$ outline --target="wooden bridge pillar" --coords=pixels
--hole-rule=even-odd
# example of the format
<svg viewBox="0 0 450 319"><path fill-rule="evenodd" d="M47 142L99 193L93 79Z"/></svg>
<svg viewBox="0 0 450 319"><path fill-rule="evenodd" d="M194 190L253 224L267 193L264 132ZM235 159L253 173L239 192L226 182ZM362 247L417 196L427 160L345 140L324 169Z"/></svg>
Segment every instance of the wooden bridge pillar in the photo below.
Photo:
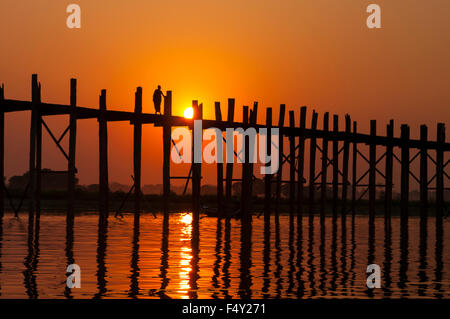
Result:
<svg viewBox="0 0 450 319"><path fill-rule="evenodd" d="M275 212L278 217L279 211L281 192L282 180L283 162L283 158L284 152L283 154L284 149L283 144L283 138L282 127L284 126L285 110L285 104L281 104L280 106L280 110L279 119L278 125L280 129L279 132L279 156L278 160L279 164L279 168L276 177L276 208ZM292 210L291 206L290 207L290 211L291 209ZM291 215L291 211L290 212Z"/></svg>
<svg viewBox="0 0 450 319"><path fill-rule="evenodd" d="M317 126L317 119L318 115L313 109L312 120L311 129L314 135L310 138L310 161L309 184L309 215L313 217L315 205L315 173L316 151L316 137L315 137Z"/></svg>
<svg viewBox="0 0 450 319"><path fill-rule="evenodd" d="M390 120L389 124L387 126L387 142L386 149L385 172L385 196L384 200L385 218L385 222L390 224L392 207L393 178L393 146L392 142L394 135L394 121Z"/></svg>
<svg viewBox="0 0 450 319"><path fill-rule="evenodd" d="M349 147L350 143L349 141L351 133L351 119L348 113L345 117L345 126L346 138L344 142L343 157L343 170L342 193L342 203L341 212L342 220L344 221L346 217L347 211L347 194L349 182L348 180L349 154Z"/></svg>
<svg viewBox="0 0 450 319"><path fill-rule="evenodd" d="M141 211L141 202L142 198L141 183L141 174L142 134L142 124L140 119L142 112L142 87L137 87L135 94L135 120L133 124L134 126L133 149L134 186L135 198L134 205L135 211L135 215L139 215ZM162 165L165 166L165 160ZM165 138L163 143L166 143ZM163 135L164 133L164 127L163 129Z"/></svg>
<svg viewBox="0 0 450 319"><path fill-rule="evenodd" d="M37 74L32 74L32 101L31 120L30 125L29 166L29 182L30 214L34 213L36 209L36 192L37 188L36 165L36 158L37 138L38 132L37 128L38 124L38 113L39 95L40 86L38 82Z"/></svg>
<svg viewBox="0 0 450 319"><path fill-rule="evenodd" d="M351 204L352 218L354 218L356 211L356 206L357 176L357 141L353 139L352 144L353 145L352 152L352 185ZM353 134L356 135L357 133L357 122L353 120Z"/></svg>
<svg viewBox="0 0 450 319"><path fill-rule="evenodd" d="M327 184L328 158L328 142L329 120L329 112L325 112L323 120L323 126L324 136L322 140L322 149L321 172L321 188L320 211L320 215L322 222L325 217L325 210L327 190L328 185Z"/></svg>
<svg viewBox="0 0 450 319"><path fill-rule="evenodd" d="M107 110L106 101L106 90L102 90L99 99L99 109L100 109L98 121L99 123L99 181L100 211L101 216L106 217L108 216L108 210L109 192L108 169L108 148L107 129L106 108Z"/></svg>
<svg viewBox="0 0 450 319"><path fill-rule="evenodd" d="M272 187L271 189L272 175L270 174L265 174L264 178L265 182L265 189L264 212L264 217L265 221L270 221L271 197L271 193ZM272 116L272 108L266 108L266 126L267 130L266 143L266 153L269 158L271 157L271 138Z"/></svg>
<svg viewBox="0 0 450 319"><path fill-rule="evenodd" d="M69 149L68 172L68 215L72 216L74 212L75 196L75 188L76 180L75 176L76 172L76 143L77 121L76 113L77 93L77 79L71 79L70 84L70 104L69 127Z"/></svg>
<svg viewBox="0 0 450 319"><path fill-rule="evenodd" d="M194 222L199 220L200 207L201 179L201 158L196 160L199 160L200 162L196 164L195 150L198 146L202 151L202 132L196 132L194 124L193 135L193 141L192 145L193 149L192 156L193 156L192 171L192 192L193 206L193 210ZM198 105L198 101L193 101L194 116L194 120L202 120L202 104ZM200 141L195 139L196 134L200 134Z"/></svg>
<svg viewBox="0 0 450 319"><path fill-rule="evenodd" d="M289 136L289 158L290 162L289 169L290 167L289 174L290 172L289 185L289 213L290 217L293 217L294 213L295 188L296 184L295 183L295 169L296 171L295 162L296 161L295 154L295 137L292 133ZM291 129L295 129L295 115L294 111L289 111L289 125ZM280 179L282 179L282 173L279 171ZM280 145L282 144L280 140Z"/></svg>
<svg viewBox="0 0 450 319"><path fill-rule="evenodd" d="M297 165L297 193L298 191L297 198L297 221L299 224L301 220L301 216L303 212L303 203L304 195L303 197L304 187L304 167L305 145L305 134L304 130L306 125L306 113L307 109L304 105L300 110L300 126L299 143L299 147Z"/></svg>
<svg viewBox="0 0 450 319"><path fill-rule="evenodd" d="M333 218L337 218L338 202L338 198L339 176L339 140L334 138L333 143L333 182L332 180L333 186L333 197L332 204ZM339 132L339 120L338 115L334 115L333 118L333 132L335 133Z"/></svg>
<svg viewBox="0 0 450 319"><path fill-rule="evenodd" d="M405 125L401 125L401 144L402 142L401 149L401 223L408 221L408 212L409 190L410 161L409 154L410 156L409 145L410 129L408 125L404 124Z"/></svg>
<svg viewBox="0 0 450 319"><path fill-rule="evenodd" d="M252 199L253 193L254 170L254 164L250 162L249 165L249 189L248 187L249 204L248 206L251 211L252 209L253 203ZM253 108L250 112L250 123L254 126L256 126L257 120L258 102L254 102ZM251 217L251 213L249 216Z"/></svg>
<svg viewBox="0 0 450 319"><path fill-rule="evenodd" d="M217 204L219 215L223 215L223 203L224 205L223 196L223 161L222 163L218 157L217 162ZM222 121L222 118L220 106L220 102L215 102L215 115L216 121Z"/></svg>
<svg viewBox="0 0 450 319"><path fill-rule="evenodd" d="M42 120L42 116L40 108L41 98L41 85L39 82L37 91L38 97L38 101L36 107L36 165L35 169L36 179L35 185L36 189L35 188L36 195L35 193L36 211L36 216L40 216L41 201L42 179Z"/></svg>
<svg viewBox="0 0 450 319"><path fill-rule="evenodd" d="M244 156L242 166L241 194L241 212L243 217L247 220L249 215L249 185L250 181L249 170L249 158L250 160L249 153L250 149L249 144L249 137L244 135L242 142L244 146ZM243 121L244 127L249 124L249 110L248 106L243 106Z"/></svg>
<svg viewBox="0 0 450 319"><path fill-rule="evenodd" d="M231 207L232 194L232 190L233 168L233 163L228 163L227 161L226 166L226 176L225 195L226 205ZM227 120L230 124L234 121L234 116L235 100L230 98L229 100L228 98L228 109ZM233 141L228 141L227 139L227 143L233 143Z"/></svg>
<svg viewBox="0 0 450 319"><path fill-rule="evenodd" d="M0 176L1 180L0 191L0 219L3 217L4 211L5 189L6 185L4 170L4 158L5 152L4 154L5 147L4 149L5 137L5 115L3 107L4 107L3 103L4 97L4 86L3 83L0 87Z"/></svg>
<svg viewBox="0 0 450 319"><path fill-rule="evenodd" d="M442 225L442 221L444 209L444 152L443 150L445 142L445 123L438 123L437 128L437 137L436 160L436 221L438 225Z"/></svg>
<svg viewBox="0 0 450 319"><path fill-rule="evenodd" d="M420 154L420 196L421 210L420 214L421 218L421 221L426 221L428 213L428 154L428 150L426 146L428 138L428 130L426 125L420 125L420 139L421 143Z"/></svg>
<svg viewBox="0 0 450 319"><path fill-rule="evenodd" d="M163 126L163 199L164 213L167 213L169 208L169 198L171 190L170 179L170 165L171 139L171 127L168 121ZM164 100L164 117L169 118L172 114L172 91L167 91Z"/></svg>
<svg viewBox="0 0 450 319"><path fill-rule="evenodd" d="M369 157L369 216L371 221L374 221L376 208L375 209L376 203L376 140L375 142L376 136L376 120L370 120L370 134Z"/></svg>

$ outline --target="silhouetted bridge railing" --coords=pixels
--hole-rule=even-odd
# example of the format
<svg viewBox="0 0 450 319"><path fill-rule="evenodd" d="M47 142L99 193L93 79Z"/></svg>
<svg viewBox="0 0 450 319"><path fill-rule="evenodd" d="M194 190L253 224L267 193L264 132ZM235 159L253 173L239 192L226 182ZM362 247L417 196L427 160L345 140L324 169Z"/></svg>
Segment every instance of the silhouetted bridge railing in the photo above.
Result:
<svg viewBox="0 0 450 319"><path fill-rule="evenodd" d="M273 199L275 199L275 213L279 210L282 184L289 185L289 212L301 216L307 206L310 215L314 213L316 205L316 195L318 195L321 218L325 215L326 190L328 185L332 185L332 206L333 216L337 216L339 209L343 218L350 210L354 215L356 203L368 192L369 202L369 216L372 220L375 216L376 188L384 188L384 208L386 220L390 220L393 190L393 164L395 159L401 166L401 216L403 220L407 219L411 177L420 185L421 217L427 218L429 189L435 191L437 220L441 222L443 215L445 182L450 176L445 170L449 162L444 156L450 149L450 143L445 143L445 123L437 124L437 141L428 141L428 129L424 124L420 128L420 140L410 139L410 126L401 124L401 137L394 137L394 121L389 121L385 136L377 135L376 120L370 121L370 134L357 133L357 122L352 122L349 115L345 115L345 130L339 130L339 119L337 115L333 115L333 129L329 128L329 113L324 113L322 129L317 128L318 114L313 110L310 129L306 127L306 107L300 107L300 125L296 127L294 111L289 111L289 125L285 125L285 105L281 104L278 125L272 125L272 108L266 108L266 124L257 124L257 102L250 111L248 106L243 106L243 122L234 121L235 100L229 98L227 119L223 121L219 102L215 103L215 120L203 119L202 104L193 101L194 119L172 116L172 93L168 90L164 103L164 115L142 113L142 88L137 88L135 95L135 112L107 110L106 101L106 90L102 90L99 100L99 109L77 106L76 95L76 79L70 81L70 105L45 103L41 102L41 87L36 75L32 75L32 101L5 100L3 84L0 89L0 176L3 182L0 192L0 209L3 214L5 197L10 198L4 180L4 114L10 112L31 111L29 164L30 180L26 192L30 200L30 210L39 211L40 204L42 159L42 128L46 129L57 146L68 160L68 213L73 215L76 167L75 163L77 120L96 118L99 124L99 176L100 212L108 213L108 176L107 121L129 121L134 127L134 181L133 185L136 213L140 212L142 196L141 187L141 164L142 124L152 124L163 127L163 186L164 208L168 209L171 179L179 178L170 175L171 128L177 126L188 126L192 128L195 119L201 119L203 130L213 127L221 129L242 127L267 128L269 132L273 128L278 128L280 133L279 170L276 174L264 176L265 186L265 218L269 218ZM224 207L231 202L233 181L242 181L241 200L241 212L243 216L250 216L253 181L253 164L248 161L248 143L246 143L246 158L242 166L242 175L240 179L233 178L233 163L217 163L217 199L219 211L225 215ZM201 163L193 163L185 184L192 180L192 193L194 216L198 218L200 203ZM59 138L55 137L42 117L69 114L69 125ZM305 171L305 140L309 140L309 170ZM411 170L411 163L417 159L421 162L418 177ZM357 165L362 161L369 165L362 175L357 174ZM69 151L65 151L60 142L69 133ZM283 164L289 164L289 180L283 180ZM357 144L369 145L369 155L364 155ZM430 179L428 175L430 160L436 168L434 174ZM283 137L289 140L288 155L284 154ZM320 171L316 173L317 151L321 154ZM327 176L329 166L332 170L331 182ZM400 148L400 156L395 155L394 148ZM381 147L385 149L380 157L377 150ZM358 186L365 189L361 194L357 194ZM381 177L383 184L377 183L377 174ZM362 184L362 180L368 176L368 184ZM223 165L226 165L226 177L223 176ZM384 158L384 168L382 173L380 166ZM328 155L329 142L331 145L331 156ZM350 209L346 203L351 198ZM430 151L435 152L435 158L431 156ZM435 180L435 188L429 186ZM410 150L418 152L411 156ZM271 190L275 183L275 193ZM350 162L352 175L350 180Z"/></svg>

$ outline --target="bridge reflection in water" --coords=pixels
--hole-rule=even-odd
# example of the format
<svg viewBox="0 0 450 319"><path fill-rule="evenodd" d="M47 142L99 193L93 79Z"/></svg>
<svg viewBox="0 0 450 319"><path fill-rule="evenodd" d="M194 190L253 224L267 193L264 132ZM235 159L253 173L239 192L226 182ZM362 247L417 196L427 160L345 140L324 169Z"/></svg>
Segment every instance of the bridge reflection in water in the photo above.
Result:
<svg viewBox="0 0 450 319"><path fill-rule="evenodd" d="M74 217L43 213L39 216L15 218L13 214L5 214L0 223L0 298L340 298L344 297L357 298L450 298L450 273L445 271L450 263L449 239L450 223L445 219L442 224L421 224L419 218L410 218L407 225L401 225L400 218L393 217L391 224L385 225L383 218L376 218L373 223L367 223L367 217L357 216L342 222L331 217L319 218L304 217L299 224L294 217L281 215L270 220L254 217L251 221L227 220L204 217L195 222L191 213L176 214L136 215L131 214L118 218L95 214L82 214ZM65 285L67 264L78 263L82 274L81 289L68 289ZM372 262L381 266L381 289L369 290L366 286L366 266Z"/></svg>

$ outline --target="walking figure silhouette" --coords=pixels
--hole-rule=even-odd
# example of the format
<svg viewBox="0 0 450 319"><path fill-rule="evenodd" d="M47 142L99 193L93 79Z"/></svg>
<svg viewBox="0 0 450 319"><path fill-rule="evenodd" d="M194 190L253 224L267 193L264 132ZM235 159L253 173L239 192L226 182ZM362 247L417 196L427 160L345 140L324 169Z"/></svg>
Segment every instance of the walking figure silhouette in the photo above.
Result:
<svg viewBox="0 0 450 319"><path fill-rule="evenodd" d="M158 87L154 92L153 96L153 100L155 109L155 114L161 114L161 110L160 109L162 97L165 97L161 90L161 86L159 84Z"/></svg>

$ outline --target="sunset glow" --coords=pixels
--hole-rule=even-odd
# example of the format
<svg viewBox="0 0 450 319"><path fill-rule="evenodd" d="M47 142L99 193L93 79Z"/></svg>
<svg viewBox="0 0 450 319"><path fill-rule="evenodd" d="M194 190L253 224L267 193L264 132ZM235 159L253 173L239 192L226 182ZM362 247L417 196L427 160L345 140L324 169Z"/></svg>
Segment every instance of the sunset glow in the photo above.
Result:
<svg viewBox="0 0 450 319"><path fill-rule="evenodd" d="M42 102L64 103L68 101L69 78L73 77L79 80L77 104L92 108L98 107L98 96L101 89L108 89L108 109L131 111L135 108L133 92L138 85L143 87L143 112L154 113L152 94L157 85L173 92L173 114L186 116L192 99L203 103L203 119L215 119L214 102L221 102L222 117L226 118L228 98L236 98L235 119L242 117L242 106L259 102L258 123L265 121L265 107L273 106L273 122L278 122L279 105L285 102L287 111L306 105L321 114L332 111L340 115L347 113L359 122L358 131L368 132L370 119L377 119L380 124L392 119L410 124L414 136L420 124L435 126L437 113L441 119L450 118L448 84L450 80L450 68L448 32L439 33L448 29L447 17L450 3L443 1L431 1L422 15L423 2L417 0L377 1L381 7L387 6L382 15L383 28L374 32L365 26L367 16L366 7L358 1L304 1L286 0L281 6L279 1L197 1L193 3L179 0L159 1L108 2L107 7L98 1L77 1L81 8L81 29L70 29L65 25L68 15L62 1L56 6L47 1L18 1L4 0L0 12L0 27L7 42L0 59L1 82L6 84L5 98L29 99L29 78L31 73L38 73L42 82ZM28 114L14 113L14 126L8 126L6 139L5 172L8 177L26 172L28 151L27 144ZM110 129L110 180L124 184L129 183L130 172L124 162L132 151L131 134L127 123L115 122ZM96 143L79 143L77 151L77 167L80 184L98 184L96 170L98 165L92 156L97 150ZM162 141L160 129L146 124L143 135L147 142L141 153L147 167L156 167L162 155ZM65 159L52 144L44 142L45 167L66 167ZM86 127L77 131L79 141L89 140L97 131L96 122L84 121ZM144 170L142 179L148 184L160 184L163 170ZM215 170L205 169L202 183L215 182ZM63 132L66 126L63 119L54 117L49 124Z"/></svg>
<svg viewBox="0 0 450 319"><path fill-rule="evenodd" d="M450 41L450 0L381 0L371 1L301 0L91 1L0 0L0 197L0 303L13 306L39 299L101 304L113 311L130 306L129 315L135 315L139 302L148 304L146 315L162 314L165 318L256 318L300 316L306 308L317 315L334 307L351 309L353 302L378 305L396 303L403 311L430 300L436 313L437 301L450 301Z"/></svg>

